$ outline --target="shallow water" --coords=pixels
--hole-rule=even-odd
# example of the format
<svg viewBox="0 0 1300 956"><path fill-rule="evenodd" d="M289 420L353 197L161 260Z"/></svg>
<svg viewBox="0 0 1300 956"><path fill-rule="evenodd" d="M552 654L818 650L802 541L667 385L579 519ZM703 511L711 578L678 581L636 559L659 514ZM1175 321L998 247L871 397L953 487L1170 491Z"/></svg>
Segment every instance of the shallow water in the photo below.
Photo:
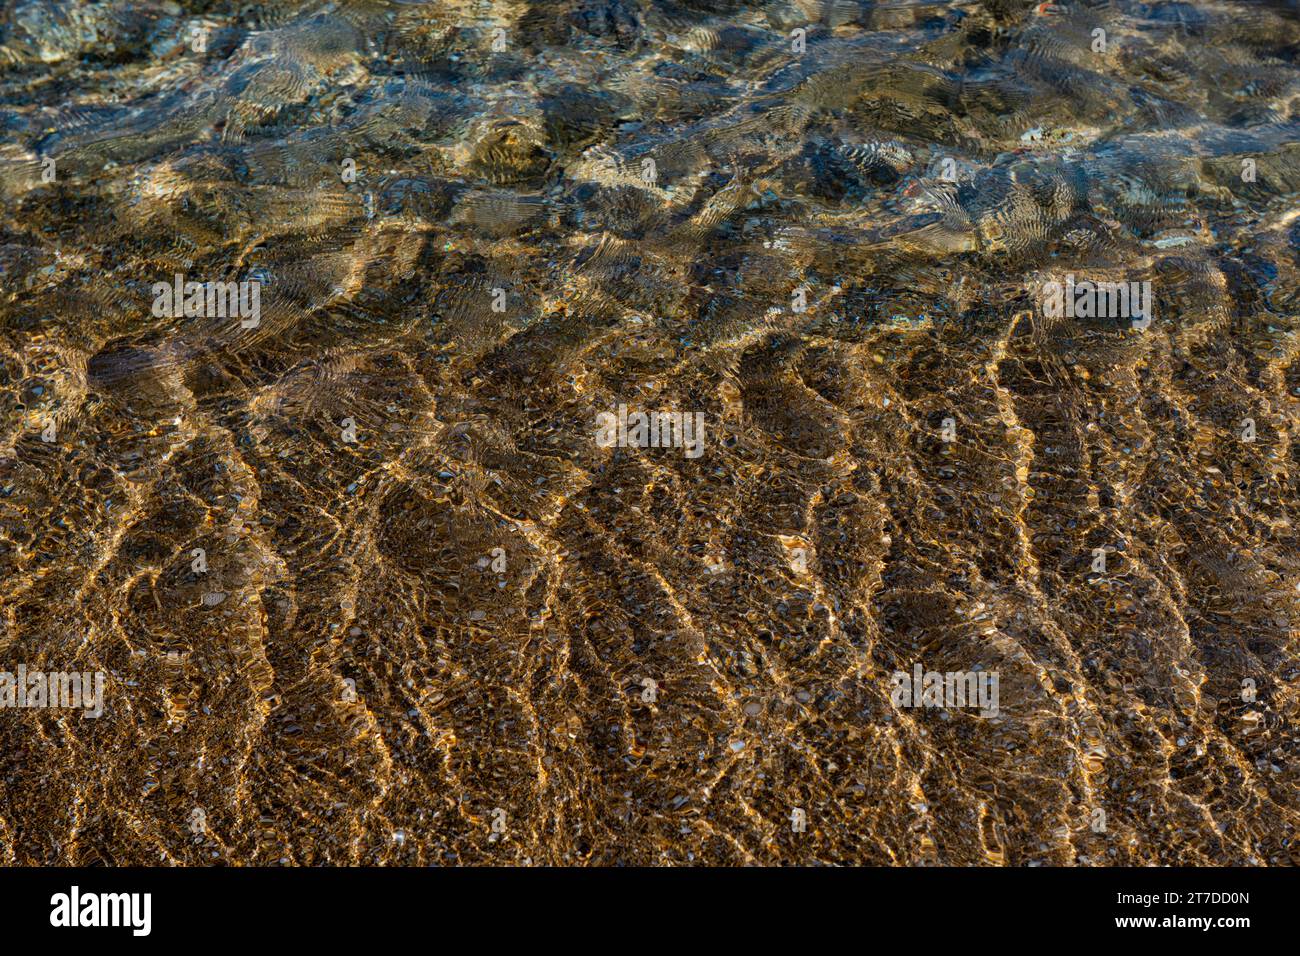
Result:
<svg viewBox="0 0 1300 956"><path fill-rule="evenodd" d="M0 26L0 612L0 670L103 671L104 713L0 708L0 860L25 864L1289 864L1300 862L1297 748L1300 317L1300 10L1295 2L1109 3L610 0L235 5L11 3ZM1048 315L1042 289L1066 280L1151 283L1152 321ZM896 707L890 677L922 668L998 675L998 709ZM704 416L698 456L685 447L603 447L598 423L619 408ZM257 316L159 314L153 286L184 281L259 283Z"/></svg>

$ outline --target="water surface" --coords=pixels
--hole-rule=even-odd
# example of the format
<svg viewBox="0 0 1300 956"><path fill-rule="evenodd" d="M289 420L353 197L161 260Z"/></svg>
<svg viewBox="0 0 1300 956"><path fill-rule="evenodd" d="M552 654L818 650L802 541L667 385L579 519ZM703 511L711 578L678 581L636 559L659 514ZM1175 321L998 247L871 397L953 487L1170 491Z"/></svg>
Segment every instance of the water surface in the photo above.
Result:
<svg viewBox="0 0 1300 956"><path fill-rule="evenodd" d="M1117 3L575 0L412 3L58 3L8 3L0 25L0 667L106 672L105 714L0 709L0 859L9 864L1286 864L1300 861L1297 760L1300 230L1300 12L1294 2ZM890 675L924 668L999 674L999 714L893 706ZM1066 279L1151 283L1154 319L1048 317L1043 284ZM601 447L596 418L618 408L703 414L704 449ZM259 319L155 314L153 284L258 281Z"/></svg>

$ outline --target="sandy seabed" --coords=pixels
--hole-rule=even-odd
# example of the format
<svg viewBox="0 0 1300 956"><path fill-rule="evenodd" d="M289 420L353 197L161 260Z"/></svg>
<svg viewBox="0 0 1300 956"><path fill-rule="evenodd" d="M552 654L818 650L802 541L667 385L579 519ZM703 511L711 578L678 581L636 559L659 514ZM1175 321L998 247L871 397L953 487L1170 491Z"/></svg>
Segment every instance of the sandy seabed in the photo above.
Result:
<svg viewBox="0 0 1300 956"><path fill-rule="evenodd" d="M1271 865L1300 863L1298 788L1300 320L1300 13L1295 2L1115 3L579 0L413 3L59 3L5 3L0 43L0 671L102 673L102 715L58 706L0 706L0 861L9 864L742 864ZM899 705L893 675L917 669L996 679L997 707ZM1068 282L1136 283L1151 294L1150 316L1044 309L1043 289ZM185 283L245 290L219 308Z"/></svg>

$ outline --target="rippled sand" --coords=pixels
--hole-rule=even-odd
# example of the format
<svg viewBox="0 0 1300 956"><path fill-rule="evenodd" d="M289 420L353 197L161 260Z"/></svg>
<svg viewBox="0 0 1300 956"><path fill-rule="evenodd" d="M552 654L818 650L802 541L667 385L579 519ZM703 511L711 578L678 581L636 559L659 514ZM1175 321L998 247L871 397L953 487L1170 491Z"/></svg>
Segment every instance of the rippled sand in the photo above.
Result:
<svg viewBox="0 0 1300 956"><path fill-rule="evenodd" d="M0 709L0 860L12 864L1289 864L1300 862L1297 748L1300 317L1300 13L1295 2L1116 3L581 0L253 5L62 1L8 3L0 29L0 611L0 669L104 671L103 717L62 710ZM1152 325L1045 316L1039 290L1066 275L1152 283ZM1000 674L1000 713L894 707L889 676L916 666ZM152 286L180 273L192 281L260 281L260 321L154 315ZM595 422L618 407L704 413L703 449L600 447Z"/></svg>

